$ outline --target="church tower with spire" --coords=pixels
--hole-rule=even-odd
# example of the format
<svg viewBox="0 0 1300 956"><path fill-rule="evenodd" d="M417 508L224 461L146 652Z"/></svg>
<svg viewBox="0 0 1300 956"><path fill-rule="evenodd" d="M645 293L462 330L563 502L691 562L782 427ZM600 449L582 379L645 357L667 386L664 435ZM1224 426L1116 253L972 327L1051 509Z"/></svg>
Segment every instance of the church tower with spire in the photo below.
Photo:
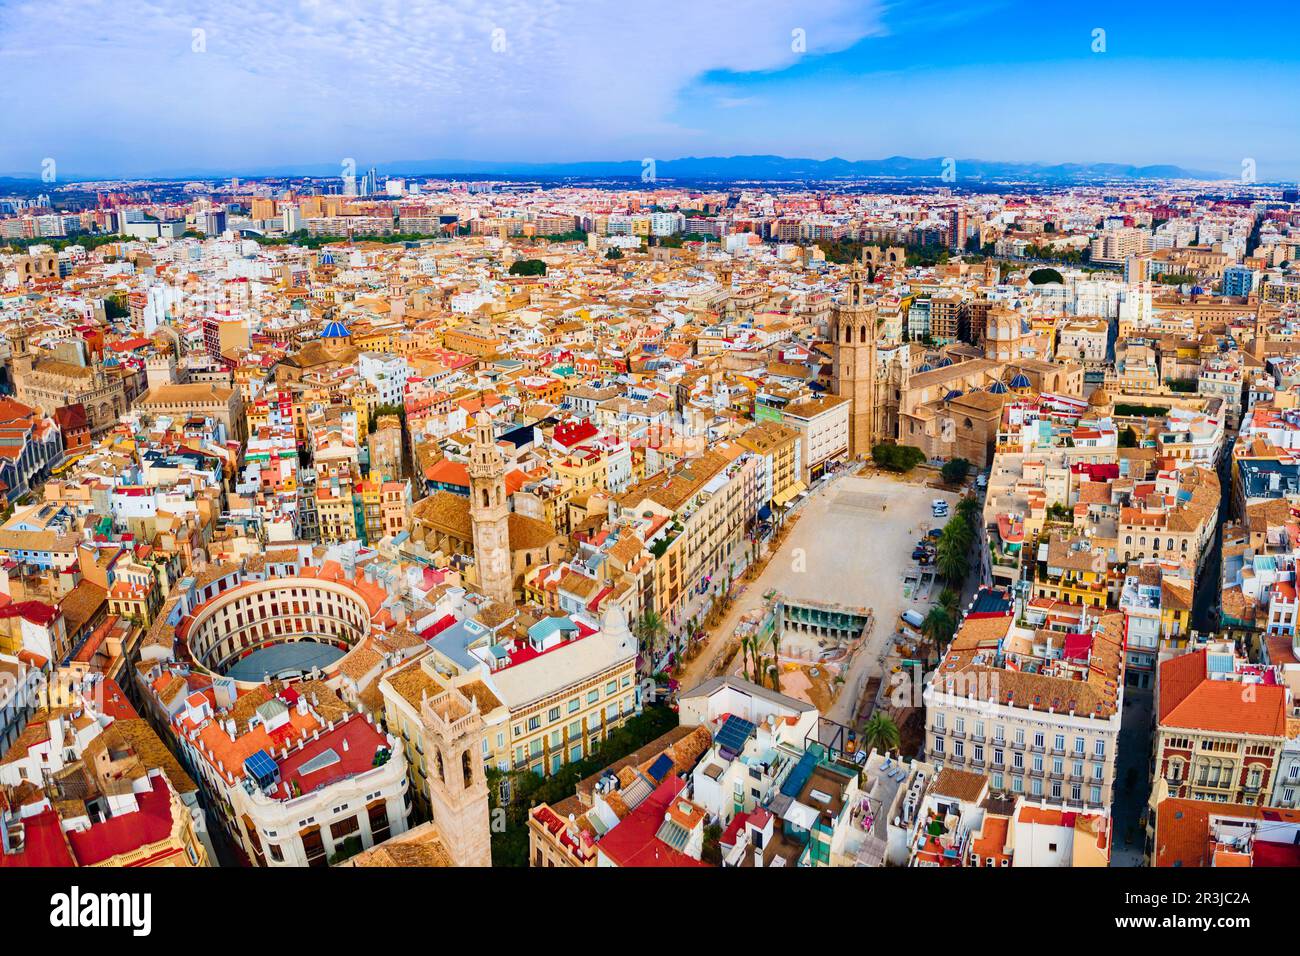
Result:
<svg viewBox="0 0 1300 956"><path fill-rule="evenodd" d="M849 422L849 457L868 457L879 434L876 421L877 333L878 317L876 308L869 303L866 272L861 262L854 262L850 267L847 287L843 301L835 306L831 324L831 335L833 347L833 390L837 395L850 401Z"/></svg>
<svg viewBox="0 0 1300 956"><path fill-rule="evenodd" d="M471 495L470 508L475 566L480 589L495 602L513 607L513 576L508 527L509 509L505 486L505 464L494 438L491 417L481 411L476 419L468 469Z"/></svg>

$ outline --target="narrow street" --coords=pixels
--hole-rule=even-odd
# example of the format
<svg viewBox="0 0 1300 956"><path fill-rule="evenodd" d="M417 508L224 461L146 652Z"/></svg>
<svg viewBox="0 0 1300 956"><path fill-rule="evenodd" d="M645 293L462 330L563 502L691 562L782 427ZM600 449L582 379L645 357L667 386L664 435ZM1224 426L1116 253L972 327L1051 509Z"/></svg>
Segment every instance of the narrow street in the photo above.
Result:
<svg viewBox="0 0 1300 956"><path fill-rule="evenodd" d="M1154 697L1151 689L1138 689L1130 686L1124 689L1124 705L1115 768L1115 778L1112 809L1114 825L1114 839L1110 866L1115 867L1131 867L1143 865L1145 837L1140 821L1150 795L1149 772Z"/></svg>

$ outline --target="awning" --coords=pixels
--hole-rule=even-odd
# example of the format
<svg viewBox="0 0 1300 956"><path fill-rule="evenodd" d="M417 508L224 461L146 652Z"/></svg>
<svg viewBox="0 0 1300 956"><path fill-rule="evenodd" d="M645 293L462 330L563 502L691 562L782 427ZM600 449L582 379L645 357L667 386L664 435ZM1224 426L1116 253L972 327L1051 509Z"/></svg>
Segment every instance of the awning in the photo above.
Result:
<svg viewBox="0 0 1300 956"><path fill-rule="evenodd" d="M806 486L802 481L798 481L784 489L780 493L774 494L772 501L776 506L783 506L800 494L806 490Z"/></svg>
<svg viewBox="0 0 1300 956"><path fill-rule="evenodd" d="M771 509L766 503L758 512L757 516L760 521L766 521L770 519L772 514Z"/></svg>

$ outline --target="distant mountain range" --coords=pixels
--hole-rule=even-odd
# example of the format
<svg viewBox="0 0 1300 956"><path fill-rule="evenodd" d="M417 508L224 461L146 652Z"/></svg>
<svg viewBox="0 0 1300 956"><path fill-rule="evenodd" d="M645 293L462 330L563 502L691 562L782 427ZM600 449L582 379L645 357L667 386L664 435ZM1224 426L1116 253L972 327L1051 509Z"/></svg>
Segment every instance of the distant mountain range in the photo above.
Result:
<svg viewBox="0 0 1300 956"><path fill-rule="evenodd" d="M659 179L800 180L827 180L869 178L941 180L947 160L943 157L919 158L896 156L873 160L787 158L772 154L722 157L690 157L655 161L654 175ZM1177 179L1216 180L1228 178L1221 172L1190 169L1168 164L1142 166L1113 163L1073 164L1047 164L955 159L956 183L964 179L1052 182ZM502 163L454 160L391 162L386 168L393 173L498 175L583 178L618 177L641 178L643 168L642 161L626 161L559 163Z"/></svg>
<svg viewBox="0 0 1300 956"><path fill-rule="evenodd" d="M788 158L774 155L748 155L744 156L656 159L653 173L656 179L707 180L828 181L870 178L931 181L941 185L946 161L944 157L918 158L899 156L870 160ZM1230 178L1224 173L1163 164L1141 166L1116 163L1074 163L1054 164L956 159L954 168L958 188L964 181L1057 184L1109 181L1182 179L1214 181ZM538 163L449 159L374 162L383 175L501 176L514 178L641 179L644 169L642 160ZM244 177L295 176L336 177L341 173L338 164L311 163L240 169L181 168L134 176L104 173L76 175L75 179L220 179L234 175ZM370 164L362 163L358 173Z"/></svg>

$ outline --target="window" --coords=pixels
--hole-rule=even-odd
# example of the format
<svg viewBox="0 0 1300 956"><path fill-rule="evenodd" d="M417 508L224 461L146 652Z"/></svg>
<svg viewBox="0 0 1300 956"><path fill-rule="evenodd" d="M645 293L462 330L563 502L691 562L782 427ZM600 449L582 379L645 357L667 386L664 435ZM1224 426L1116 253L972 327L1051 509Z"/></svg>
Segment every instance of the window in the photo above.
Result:
<svg viewBox="0 0 1300 956"><path fill-rule="evenodd" d="M580 699L575 697L568 702L567 708L569 713L574 713L580 708L581 704Z"/></svg>
<svg viewBox="0 0 1300 956"><path fill-rule="evenodd" d="M953 747L953 755L957 758L964 758L964 744L962 740L955 740Z"/></svg>
<svg viewBox="0 0 1300 956"><path fill-rule="evenodd" d="M1094 754L1098 757L1105 757L1106 747L1104 738L1100 738L1095 741L1094 748Z"/></svg>
<svg viewBox="0 0 1300 956"><path fill-rule="evenodd" d="M548 721L551 722L558 721L561 716L561 709L558 707L552 707L548 712Z"/></svg>
<svg viewBox="0 0 1300 956"><path fill-rule="evenodd" d="M1033 746L1040 748L1044 747L1044 735L1041 731L1034 734Z"/></svg>

